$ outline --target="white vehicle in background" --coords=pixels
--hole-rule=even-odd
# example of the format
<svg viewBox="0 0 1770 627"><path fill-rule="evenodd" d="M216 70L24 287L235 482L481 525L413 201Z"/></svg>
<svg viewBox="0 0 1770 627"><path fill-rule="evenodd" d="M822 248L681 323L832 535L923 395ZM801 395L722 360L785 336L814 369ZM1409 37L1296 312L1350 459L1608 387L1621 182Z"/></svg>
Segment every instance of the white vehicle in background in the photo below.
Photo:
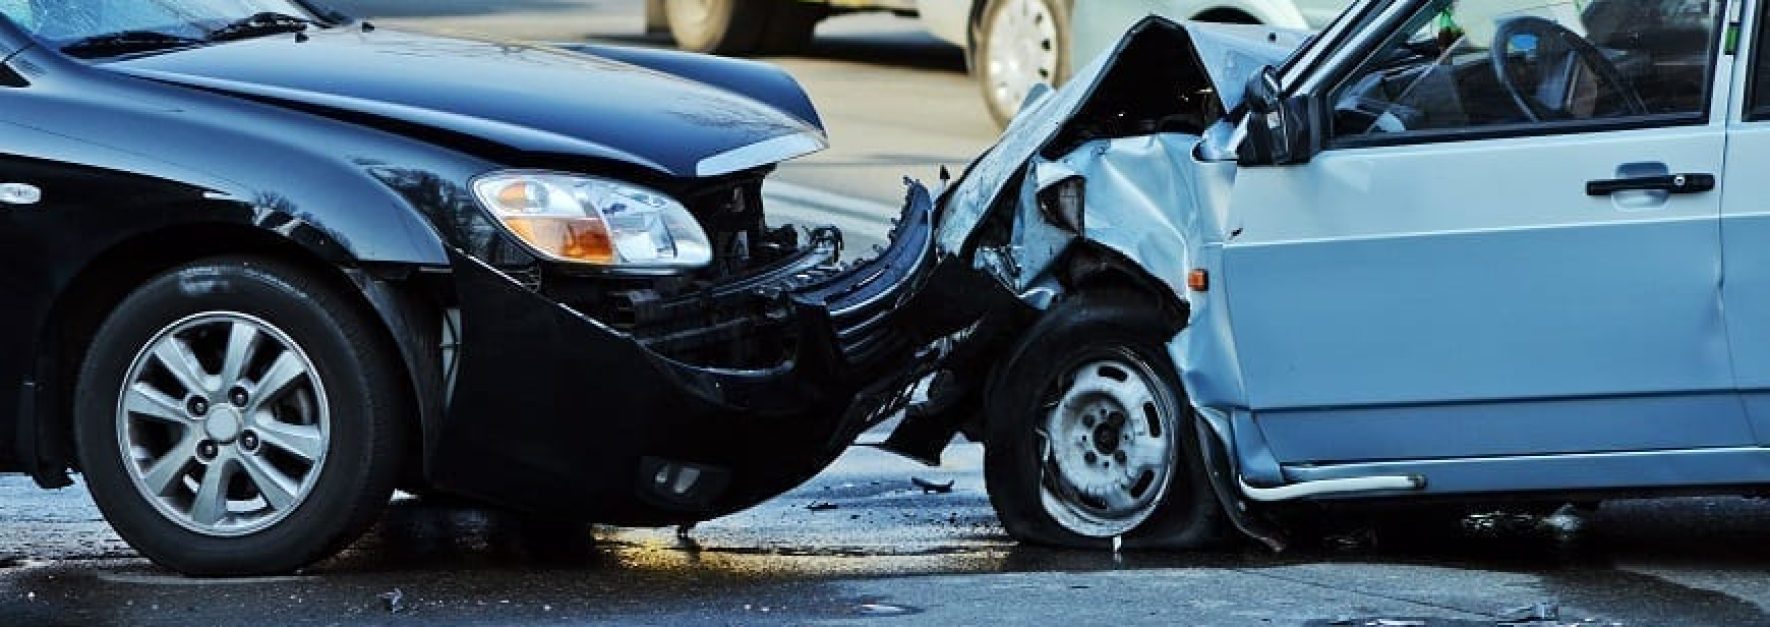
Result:
<svg viewBox="0 0 1770 627"><path fill-rule="evenodd" d="M965 49L974 75L979 79L990 115L1003 125L1015 114L1035 84L1060 85L1071 73L1114 44L1128 27L1152 12L1172 19L1258 24L1297 29L1319 29L1339 13L1348 0L647 0L647 28L655 32L669 32L683 50L729 55L784 54L799 51L809 42L818 23L829 16L858 11L887 11L921 18L931 33Z"/></svg>

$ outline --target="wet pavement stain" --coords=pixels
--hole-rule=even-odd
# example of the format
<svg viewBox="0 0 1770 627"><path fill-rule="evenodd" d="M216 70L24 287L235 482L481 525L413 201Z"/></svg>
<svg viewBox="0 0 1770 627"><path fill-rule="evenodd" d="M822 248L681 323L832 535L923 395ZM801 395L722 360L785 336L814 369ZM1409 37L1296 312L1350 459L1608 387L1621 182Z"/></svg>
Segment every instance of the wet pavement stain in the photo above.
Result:
<svg viewBox="0 0 1770 627"><path fill-rule="evenodd" d="M183 579L147 564L123 549L78 492L38 498L29 523L7 520L10 484L0 483L0 557L0 625L129 624L251 623L271 611L283 623L319 624L392 622L489 624L616 621L660 624L885 621L899 608L920 621L965 622L963 612L997 602L1001 616L1074 617L1081 611L1068 594L1094 602L1150 595L1155 604L1126 615L1128 624L1303 624L1346 617L1431 619L1445 625L1499 624L1508 608L1540 602L1560 603L1564 623L1645 625L1770 625L1770 503L1754 499L1672 499L1612 502L1569 521L1553 510L1481 512L1475 517L1384 508L1317 511L1291 550L1277 554L1250 545L1197 553L1061 551L1014 544L996 525L979 478L966 472L936 473L868 457L766 506L689 529L620 529L544 521L448 501L398 500L375 529L343 555L291 578L241 582ZM910 475L957 481L953 493L923 494ZM842 505L834 512L808 512L802 505L819 499ZM1289 606L1283 595L1311 596L1314 607ZM397 612L385 600L397 590Z"/></svg>

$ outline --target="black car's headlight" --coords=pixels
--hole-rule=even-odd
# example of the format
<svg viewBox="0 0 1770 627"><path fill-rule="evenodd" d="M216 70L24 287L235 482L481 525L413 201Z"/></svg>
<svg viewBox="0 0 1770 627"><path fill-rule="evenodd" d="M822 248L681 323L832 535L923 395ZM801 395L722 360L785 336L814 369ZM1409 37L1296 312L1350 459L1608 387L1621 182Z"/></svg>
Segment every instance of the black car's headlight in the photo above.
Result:
<svg viewBox="0 0 1770 627"><path fill-rule="evenodd" d="M679 202L659 192L623 182L593 177L541 172L499 172L477 178L471 185L478 199L512 235L544 257L558 261L632 270L673 270L697 268L710 264L712 256L709 238L694 216Z"/></svg>

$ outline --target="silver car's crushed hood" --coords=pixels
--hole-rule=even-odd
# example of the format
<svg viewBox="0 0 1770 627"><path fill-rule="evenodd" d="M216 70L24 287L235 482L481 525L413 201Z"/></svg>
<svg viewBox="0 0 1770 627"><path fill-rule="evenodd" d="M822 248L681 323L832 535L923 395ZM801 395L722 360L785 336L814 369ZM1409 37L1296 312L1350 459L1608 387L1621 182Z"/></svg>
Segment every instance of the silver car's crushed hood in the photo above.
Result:
<svg viewBox="0 0 1770 627"><path fill-rule="evenodd" d="M1265 65L1277 64L1305 41L1308 33L1259 26L1193 23L1179 24L1154 15L1131 28L1115 48L1078 72L1063 89L1036 91L1006 131L999 143L972 164L965 177L943 199L943 213L938 242L943 251L961 252L990 208L997 204L1014 179L1058 138L1100 91L1104 82L1119 68L1142 63L1174 63L1175 58L1146 58L1152 49L1186 56L1206 77L1207 85L1173 85L1163 93L1195 92L1215 101L1217 111L1229 112L1240 105L1245 82Z"/></svg>

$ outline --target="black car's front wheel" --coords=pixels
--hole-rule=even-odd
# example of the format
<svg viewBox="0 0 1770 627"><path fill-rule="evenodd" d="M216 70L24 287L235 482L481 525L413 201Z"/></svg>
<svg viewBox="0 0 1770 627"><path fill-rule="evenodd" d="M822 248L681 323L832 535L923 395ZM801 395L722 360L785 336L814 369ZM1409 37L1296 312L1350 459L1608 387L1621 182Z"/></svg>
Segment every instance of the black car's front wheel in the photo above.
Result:
<svg viewBox="0 0 1770 627"><path fill-rule="evenodd" d="M219 258L184 266L155 278L124 299L96 333L79 377L74 420L80 463L95 501L121 537L151 560L186 574L237 575L287 572L329 555L360 534L376 517L389 498L400 467L402 389L363 312L328 285L289 265L248 258Z"/></svg>
<svg viewBox="0 0 1770 627"><path fill-rule="evenodd" d="M1164 346L1173 331L1156 301L1127 292L1086 294L1058 305L1043 317L1012 352L988 397L985 469L990 495L1006 531L1021 541L1070 547L1105 547L1116 537L1134 545L1194 549L1221 539L1224 518L1206 475L1190 408Z"/></svg>

